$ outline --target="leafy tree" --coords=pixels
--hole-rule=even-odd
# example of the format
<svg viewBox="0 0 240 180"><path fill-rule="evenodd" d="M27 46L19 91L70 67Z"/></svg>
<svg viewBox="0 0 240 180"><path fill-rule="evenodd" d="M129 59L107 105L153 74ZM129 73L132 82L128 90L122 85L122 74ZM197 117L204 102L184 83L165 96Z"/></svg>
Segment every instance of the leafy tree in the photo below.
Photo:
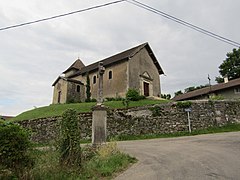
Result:
<svg viewBox="0 0 240 180"><path fill-rule="evenodd" d="M233 51L226 54L227 57L219 67L219 72L221 76L216 77L215 81L216 80L219 83L223 82L223 77L227 76L229 80L232 80L240 77L240 47L239 49L235 49L234 47Z"/></svg>
<svg viewBox="0 0 240 180"><path fill-rule="evenodd" d="M161 98L167 99L171 99L171 94L161 94Z"/></svg>
<svg viewBox="0 0 240 180"><path fill-rule="evenodd" d="M174 93L176 97L177 96L182 94L184 93L180 90Z"/></svg>
<svg viewBox="0 0 240 180"><path fill-rule="evenodd" d="M90 87L90 81L89 74L87 74L86 88L86 95L87 97L85 101L88 102L92 101L91 100L91 96Z"/></svg>
<svg viewBox="0 0 240 180"><path fill-rule="evenodd" d="M196 87L192 86L187 88L184 90L185 93L190 92L195 90L195 88Z"/></svg>

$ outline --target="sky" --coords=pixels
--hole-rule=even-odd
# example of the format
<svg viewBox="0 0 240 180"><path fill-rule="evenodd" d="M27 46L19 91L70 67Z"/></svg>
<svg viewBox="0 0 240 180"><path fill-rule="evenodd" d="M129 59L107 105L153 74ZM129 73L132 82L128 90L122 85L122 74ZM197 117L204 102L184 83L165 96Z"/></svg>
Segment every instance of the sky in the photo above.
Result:
<svg viewBox="0 0 240 180"><path fill-rule="evenodd" d="M52 84L58 76L72 64L79 57L87 65L148 41L165 74L160 76L162 93L172 93L193 86L208 84L208 74L210 75L211 83L215 83L215 77L219 75L218 68L225 58L227 52L231 52L234 46L227 44L183 26L160 16L135 6L127 2L122 2L117 4L44 22L7 30L0 32L0 115L17 115L24 111L51 104L53 89ZM234 0L211 0L207 1L197 0L186 0L176 1L163 0L159 1L153 0L142 0L140 1L176 17L235 41L240 42L240 23L238 19L240 15L240 1ZM60 0L56 1L42 0L13 0L9 1L3 0L0 3L0 28L78 10L97 5L111 2L111 0Z"/></svg>

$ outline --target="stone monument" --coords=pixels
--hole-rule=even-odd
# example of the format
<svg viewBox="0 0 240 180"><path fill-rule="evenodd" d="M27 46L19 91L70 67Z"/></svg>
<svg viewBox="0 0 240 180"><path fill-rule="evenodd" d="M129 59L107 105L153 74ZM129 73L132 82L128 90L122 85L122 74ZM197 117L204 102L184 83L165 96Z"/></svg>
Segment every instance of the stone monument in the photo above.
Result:
<svg viewBox="0 0 240 180"><path fill-rule="evenodd" d="M98 69L98 88L97 105L92 108L92 142L93 146L97 146L106 143L107 133L106 129L107 113L107 109L103 104L103 75L105 71L105 69L102 62L99 62Z"/></svg>

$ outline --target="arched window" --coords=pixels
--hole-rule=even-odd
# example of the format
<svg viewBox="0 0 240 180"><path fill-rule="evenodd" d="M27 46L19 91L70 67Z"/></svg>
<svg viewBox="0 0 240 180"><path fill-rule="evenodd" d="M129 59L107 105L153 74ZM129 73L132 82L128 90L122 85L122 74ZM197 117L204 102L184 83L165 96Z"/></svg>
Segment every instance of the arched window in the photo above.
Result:
<svg viewBox="0 0 240 180"><path fill-rule="evenodd" d="M80 92L80 85L77 85L77 87L76 91L79 92Z"/></svg>
<svg viewBox="0 0 240 180"><path fill-rule="evenodd" d="M58 103L62 102L61 101L61 91L59 91L58 94Z"/></svg>
<svg viewBox="0 0 240 180"><path fill-rule="evenodd" d="M93 76L93 84L96 84L96 76Z"/></svg>
<svg viewBox="0 0 240 180"><path fill-rule="evenodd" d="M112 71L109 71L109 79L112 79Z"/></svg>

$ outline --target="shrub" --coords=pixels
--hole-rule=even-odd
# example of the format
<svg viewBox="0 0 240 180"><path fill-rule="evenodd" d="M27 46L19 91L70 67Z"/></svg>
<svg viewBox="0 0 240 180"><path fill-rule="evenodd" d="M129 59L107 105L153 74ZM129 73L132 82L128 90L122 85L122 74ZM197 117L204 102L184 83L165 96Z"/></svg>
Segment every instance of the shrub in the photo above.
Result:
<svg viewBox="0 0 240 180"><path fill-rule="evenodd" d="M91 102L97 102L97 99L94 98L89 101Z"/></svg>
<svg viewBox="0 0 240 180"><path fill-rule="evenodd" d="M27 175L27 173L32 167L34 163L33 159L30 155L30 151L31 143L29 137L30 137L30 133L29 132L18 125L10 122L0 122L0 162L1 168L2 168L12 172L11 173L21 179L22 178Z"/></svg>
<svg viewBox="0 0 240 180"><path fill-rule="evenodd" d="M184 108L182 109L187 108L191 107L192 103L191 101L180 101L178 102L177 103L177 107L180 108Z"/></svg>
<svg viewBox="0 0 240 180"><path fill-rule="evenodd" d="M111 97L106 97L105 99L108 101L115 101L115 98Z"/></svg>
<svg viewBox="0 0 240 180"><path fill-rule="evenodd" d="M143 97L141 96L140 96L138 91L135 89L128 89L127 93L126 94L126 98L132 101L137 101L141 99Z"/></svg>
<svg viewBox="0 0 240 180"><path fill-rule="evenodd" d="M148 109L152 111L152 115L153 117L160 116L162 111L161 107L157 106L155 106Z"/></svg>
<svg viewBox="0 0 240 180"><path fill-rule="evenodd" d="M79 123L77 117L77 113L75 110L71 109L67 109L62 115L62 119L60 123L60 134L58 148L60 155L60 163L61 165L74 166L80 166L81 164L81 156L80 137L80 132Z"/></svg>
<svg viewBox="0 0 240 180"><path fill-rule="evenodd" d="M123 98L119 96L115 98L113 97L106 97L105 99L108 101L121 101L125 98Z"/></svg>
<svg viewBox="0 0 240 180"><path fill-rule="evenodd" d="M210 96L210 100L224 100L224 97L221 95L213 95L215 96Z"/></svg>

